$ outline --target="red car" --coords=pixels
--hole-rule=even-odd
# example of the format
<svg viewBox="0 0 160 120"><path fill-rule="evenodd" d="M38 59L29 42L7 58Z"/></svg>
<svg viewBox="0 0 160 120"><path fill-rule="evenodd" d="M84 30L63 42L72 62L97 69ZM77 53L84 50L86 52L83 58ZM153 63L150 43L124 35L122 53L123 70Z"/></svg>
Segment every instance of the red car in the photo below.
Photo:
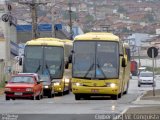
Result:
<svg viewBox="0 0 160 120"><path fill-rule="evenodd" d="M13 100L16 98L29 98L33 100L38 99L36 100L40 100L43 96L43 86L39 79L38 80L39 76L38 78L39 75L35 73L18 73L20 74L13 75L9 81L7 83L5 87L6 100L14 99Z"/></svg>

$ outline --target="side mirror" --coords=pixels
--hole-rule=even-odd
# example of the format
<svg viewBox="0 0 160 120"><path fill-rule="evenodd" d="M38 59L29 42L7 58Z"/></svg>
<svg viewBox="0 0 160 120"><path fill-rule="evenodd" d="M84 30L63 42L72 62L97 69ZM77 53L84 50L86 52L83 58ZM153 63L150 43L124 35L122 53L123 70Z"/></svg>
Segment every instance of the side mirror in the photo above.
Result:
<svg viewBox="0 0 160 120"><path fill-rule="evenodd" d="M124 58L122 58L122 67L126 67L127 66L126 59Z"/></svg>
<svg viewBox="0 0 160 120"><path fill-rule="evenodd" d="M40 81L40 82L44 82L41 78Z"/></svg>
<svg viewBox="0 0 160 120"><path fill-rule="evenodd" d="M69 63L72 63L72 55L70 55L69 58Z"/></svg>
<svg viewBox="0 0 160 120"><path fill-rule="evenodd" d="M37 84L40 84L42 82L38 81L37 80Z"/></svg>
<svg viewBox="0 0 160 120"><path fill-rule="evenodd" d="M21 57L19 59L19 65L21 66L23 61Z"/></svg>
<svg viewBox="0 0 160 120"><path fill-rule="evenodd" d="M55 81L53 80L50 82L55 83Z"/></svg>

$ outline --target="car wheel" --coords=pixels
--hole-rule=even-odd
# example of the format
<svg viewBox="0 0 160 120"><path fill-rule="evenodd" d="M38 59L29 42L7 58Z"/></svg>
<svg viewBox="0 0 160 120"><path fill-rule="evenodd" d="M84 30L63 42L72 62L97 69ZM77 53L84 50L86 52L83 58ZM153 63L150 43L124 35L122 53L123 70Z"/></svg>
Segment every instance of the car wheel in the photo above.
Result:
<svg viewBox="0 0 160 120"><path fill-rule="evenodd" d="M154 87L156 87L156 83L155 82L151 85Z"/></svg>
<svg viewBox="0 0 160 120"><path fill-rule="evenodd" d="M52 98L52 90L50 90L50 92L48 94L48 98Z"/></svg>
<svg viewBox="0 0 160 120"><path fill-rule="evenodd" d="M138 87L141 87L141 85L142 84L138 83Z"/></svg>
<svg viewBox="0 0 160 120"><path fill-rule="evenodd" d="M34 94L31 98L31 100L35 100L36 98Z"/></svg>
<svg viewBox="0 0 160 120"><path fill-rule="evenodd" d="M41 99L43 99L43 91L42 89L41 95Z"/></svg>
<svg viewBox="0 0 160 120"><path fill-rule="evenodd" d="M81 98L81 96L77 94L75 94L75 100L80 100Z"/></svg>
<svg viewBox="0 0 160 120"><path fill-rule="evenodd" d="M15 98L12 98L12 100L15 100Z"/></svg>
<svg viewBox="0 0 160 120"><path fill-rule="evenodd" d="M6 100L10 100L10 97L6 96L5 99Z"/></svg>
<svg viewBox="0 0 160 120"><path fill-rule="evenodd" d="M36 100L40 100L41 99L41 95L39 94L40 95L36 96Z"/></svg>

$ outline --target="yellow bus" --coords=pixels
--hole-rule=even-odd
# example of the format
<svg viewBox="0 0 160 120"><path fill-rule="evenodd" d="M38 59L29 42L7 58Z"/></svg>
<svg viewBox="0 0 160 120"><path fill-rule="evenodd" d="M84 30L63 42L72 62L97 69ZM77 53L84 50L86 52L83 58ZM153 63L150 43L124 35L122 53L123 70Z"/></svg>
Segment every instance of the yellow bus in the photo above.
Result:
<svg viewBox="0 0 160 120"><path fill-rule="evenodd" d="M127 57L125 46L121 41L118 36L115 35L111 33L99 32L93 32L89 33L85 33L87 34L76 36L73 43L72 68L72 91L75 96L75 100L79 100L82 98L87 98L91 96L111 96L111 98L115 100L121 97L123 93L127 93L129 84L129 72L127 72L130 66Z"/></svg>
<svg viewBox="0 0 160 120"><path fill-rule="evenodd" d="M64 42L59 39L55 38L39 38L37 39L28 41L25 46L24 52L23 65L23 72L26 73L38 73L41 75L49 75L52 81L53 83L54 81L54 86L52 86L54 90L54 93L58 93L62 96L64 92L68 92L69 94L70 86L70 80L69 76L65 76L65 63L67 63L67 61L65 61L65 57L69 55L66 55L65 46Z"/></svg>

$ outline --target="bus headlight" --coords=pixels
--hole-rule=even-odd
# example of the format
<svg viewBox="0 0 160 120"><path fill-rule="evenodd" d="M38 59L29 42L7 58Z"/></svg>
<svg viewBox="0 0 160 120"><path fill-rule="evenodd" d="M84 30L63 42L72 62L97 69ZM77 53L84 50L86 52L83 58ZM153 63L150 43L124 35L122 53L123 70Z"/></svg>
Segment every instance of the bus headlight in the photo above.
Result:
<svg viewBox="0 0 160 120"><path fill-rule="evenodd" d="M61 85L59 84L61 83L57 82L53 84L56 86Z"/></svg>
<svg viewBox="0 0 160 120"><path fill-rule="evenodd" d="M83 86L83 84L81 83L73 83L73 85L79 86Z"/></svg>
<svg viewBox="0 0 160 120"><path fill-rule="evenodd" d="M117 85L114 83L106 83L107 88L108 87L115 88Z"/></svg>
<svg viewBox="0 0 160 120"><path fill-rule="evenodd" d="M65 77L65 82L69 83L70 81L70 79L66 78Z"/></svg>

